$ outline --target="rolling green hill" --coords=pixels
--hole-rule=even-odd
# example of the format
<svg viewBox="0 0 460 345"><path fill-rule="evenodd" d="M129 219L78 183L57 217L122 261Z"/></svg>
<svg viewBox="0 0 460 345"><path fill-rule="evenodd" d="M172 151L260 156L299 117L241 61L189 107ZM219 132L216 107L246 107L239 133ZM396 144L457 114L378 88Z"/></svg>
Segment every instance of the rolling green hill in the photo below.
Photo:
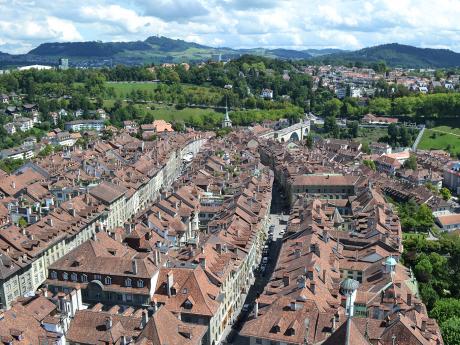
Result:
<svg viewBox="0 0 460 345"><path fill-rule="evenodd" d="M346 51L335 49L309 49L305 50L253 48L249 49L218 48L206 46L196 43L162 37L152 36L143 41L125 42L102 42L98 41L86 42L43 43L26 54L18 55L5 54L0 52L0 67L38 63L56 65L59 57L67 57L71 59L71 64L75 66L95 67L115 64L138 65L153 63L160 63L197 62L220 58L224 60L237 58L245 54L262 56L272 58L298 60L309 60L316 63L331 63L335 64L358 61L367 64L384 60L388 66L417 68L426 67L444 68L460 66L460 54L446 49L424 49L395 43L366 48L355 51Z"/></svg>
<svg viewBox="0 0 460 345"><path fill-rule="evenodd" d="M439 68L456 67L460 66L460 54L447 49L441 49L419 48L407 45L403 45L395 43L391 43L362 49L356 51L335 53L322 57L318 57L319 61L324 60L331 62L354 62L359 61L365 63L369 63L381 61L385 61L387 65L394 67L419 68L423 68L430 67Z"/></svg>

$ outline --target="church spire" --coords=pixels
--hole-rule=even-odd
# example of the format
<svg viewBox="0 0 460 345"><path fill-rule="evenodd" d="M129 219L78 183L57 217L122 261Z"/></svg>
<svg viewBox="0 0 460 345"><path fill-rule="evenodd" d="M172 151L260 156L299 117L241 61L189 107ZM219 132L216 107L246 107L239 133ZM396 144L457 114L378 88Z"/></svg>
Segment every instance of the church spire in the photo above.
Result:
<svg viewBox="0 0 460 345"><path fill-rule="evenodd" d="M226 96L225 114L224 118L222 122L222 128L232 127L232 122L229 116L227 102L227 94Z"/></svg>

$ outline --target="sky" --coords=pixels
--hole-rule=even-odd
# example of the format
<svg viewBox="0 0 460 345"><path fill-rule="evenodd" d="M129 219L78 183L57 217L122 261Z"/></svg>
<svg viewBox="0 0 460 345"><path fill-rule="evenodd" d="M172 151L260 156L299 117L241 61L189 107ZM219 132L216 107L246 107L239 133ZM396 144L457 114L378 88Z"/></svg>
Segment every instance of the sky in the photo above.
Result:
<svg viewBox="0 0 460 345"><path fill-rule="evenodd" d="M129 41L142 40L153 35L160 35L172 38L177 38L217 47L247 48L260 47L272 48L277 47L297 49L318 48L337 48L351 50L386 43L396 42L420 47L447 48L460 52L460 0L233 0L39 0L0 0L0 51L11 53L24 53L45 42L74 41Z"/></svg>

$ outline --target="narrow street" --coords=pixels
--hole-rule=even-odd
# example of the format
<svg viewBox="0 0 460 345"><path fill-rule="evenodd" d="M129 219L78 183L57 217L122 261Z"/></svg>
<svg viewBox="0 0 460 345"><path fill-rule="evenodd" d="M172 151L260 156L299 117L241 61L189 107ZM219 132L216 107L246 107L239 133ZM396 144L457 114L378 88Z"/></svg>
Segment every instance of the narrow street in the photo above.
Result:
<svg viewBox="0 0 460 345"><path fill-rule="evenodd" d="M273 195L271 207L270 224L272 231L272 238L268 238L266 244L268 247L266 254L268 260L266 264L263 263L263 258L255 274L255 281L249 290L242 310L234 325L229 325L225 331L220 344L249 345L248 341L239 335L239 331L248 317L252 313L255 300L263 291L269 281L277 262L282 242L283 235L286 230L287 222L289 215L287 211L286 204L282 190L281 191L276 184L273 187Z"/></svg>

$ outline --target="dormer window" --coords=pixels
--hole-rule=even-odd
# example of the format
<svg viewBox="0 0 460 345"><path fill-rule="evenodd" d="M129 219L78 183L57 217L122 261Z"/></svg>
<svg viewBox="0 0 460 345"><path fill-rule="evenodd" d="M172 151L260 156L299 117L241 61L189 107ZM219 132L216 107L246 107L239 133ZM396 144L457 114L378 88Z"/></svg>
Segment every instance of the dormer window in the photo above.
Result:
<svg viewBox="0 0 460 345"><path fill-rule="evenodd" d="M99 280L100 282L101 278L101 275L95 274L94 277L95 280Z"/></svg>
<svg viewBox="0 0 460 345"><path fill-rule="evenodd" d="M64 272L62 275L62 276L64 280L68 280L68 273Z"/></svg>
<svg viewBox="0 0 460 345"><path fill-rule="evenodd" d="M85 283L89 280L88 279L86 274L82 274L81 277L81 282Z"/></svg>
<svg viewBox="0 0 460 345"><path fill-rule="evenodd" d="M76 273L72 273L71 276L71 280L75 282L78 280L78 277Z"/></svg>
<svg viewBox="0 0 460 345"><path fill-rule="evenodd" d="M51 273L51 279L57 279L57 272L53 271Z"/></svg>
<svg viewBox="0 0 460 345"><path fill-rule="evenodd" d="M144 281L142 280L138 280L137 283L137 287L139 288L143 288L144 286Z"/></svg>
<svg viewBox="0 0 460 345"><path fill-rule="evenodd" d="M125 281L126 288L127 287L131 287L132 286L132 282L130 278L127 278Z"/></svg>
<svg viewBox="0 0 460 345"><path fill-rule="evenodd" d="M108 275L105 279L105 285L111 285L112 281L111 277L109 276Z"/></svg>
<svg viewBox="0 0 460 345"><path fill-rule="evenodd" d="M183 306L185 309L191 309L193 306L192 302L187 299L184 303Z"/></svg>
<svg viewBox="0 0 460 345"><path fill-rule="evenodd" d="M288 328L286 331L286 335L288 336L292 336L295 335L295 329L293 328Z"/></svg>
<svg viewBox="0 0 460 345"><path fill-rule="evenodd" d="M271 333L276 333L280 332L280 329L279 325L274 325L271 329Z"/></svg>

